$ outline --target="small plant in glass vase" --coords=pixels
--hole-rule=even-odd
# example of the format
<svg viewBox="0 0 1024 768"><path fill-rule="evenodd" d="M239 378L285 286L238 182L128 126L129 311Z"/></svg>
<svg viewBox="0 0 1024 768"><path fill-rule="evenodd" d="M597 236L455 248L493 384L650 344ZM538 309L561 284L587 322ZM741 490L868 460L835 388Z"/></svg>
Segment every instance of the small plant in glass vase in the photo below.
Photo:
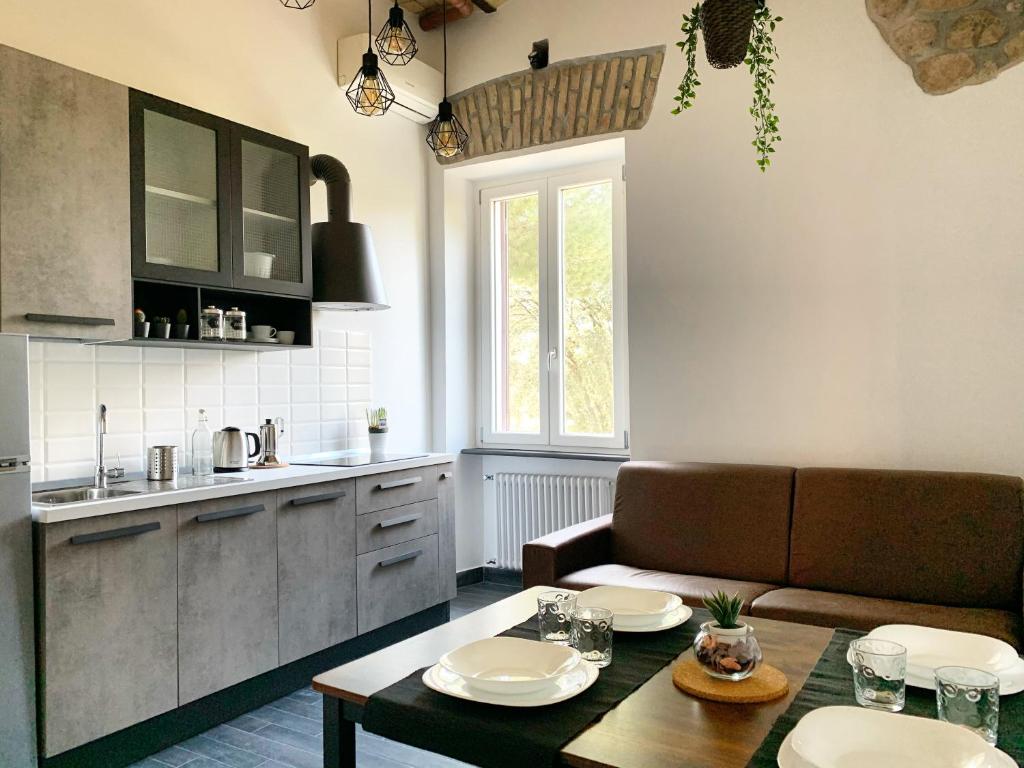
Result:
<svg viewBox="0 0 1024 768"><path fill-rule="evenodd" d="M703 623L694 642L695 657L705 672L714 678L733 681L740 681L750 676L762 660L762 653L751 626L739 620L743 600L737 595L728 596L723 590L713 595L706 595L703 601L714 620Z"/></svg>
<svg viewBox="0 0 1024 768"><path fill-rule="evenodd" d="M388 429L388 418L386 409L382 407L367 409L366 416L368 427L370 453L373 455L380 455L385 453Z"/></svg>

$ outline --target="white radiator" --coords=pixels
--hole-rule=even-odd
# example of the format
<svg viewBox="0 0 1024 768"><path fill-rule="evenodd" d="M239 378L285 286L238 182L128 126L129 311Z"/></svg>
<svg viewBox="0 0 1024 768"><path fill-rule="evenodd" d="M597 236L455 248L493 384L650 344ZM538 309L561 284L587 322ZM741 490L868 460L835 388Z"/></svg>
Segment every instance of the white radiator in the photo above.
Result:
<svg viewBox="0 0 1024 768"><path fill-rule="evenodd" d="M614 481L609 478L574 476L514 473L496 473L494 477L497 518L497 553L496 566L501 569L522 570L522 547L527 542L558 530L611 513L614 494Z"/></svg>

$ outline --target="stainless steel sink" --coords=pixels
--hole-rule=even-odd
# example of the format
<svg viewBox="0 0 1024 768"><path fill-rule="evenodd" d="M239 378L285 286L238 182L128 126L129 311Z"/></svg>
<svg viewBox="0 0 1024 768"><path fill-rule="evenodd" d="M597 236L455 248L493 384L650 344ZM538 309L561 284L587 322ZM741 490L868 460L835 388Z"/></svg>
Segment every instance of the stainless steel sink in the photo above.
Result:
<svg viewBox="0 0 1024 768"><path fill-rule="evenodd" d="M82 487L53 491L43 491L32 494L33 503L43 505L57 505L107 499L139 494L141 491L136 491L113 488Z"/></svg>

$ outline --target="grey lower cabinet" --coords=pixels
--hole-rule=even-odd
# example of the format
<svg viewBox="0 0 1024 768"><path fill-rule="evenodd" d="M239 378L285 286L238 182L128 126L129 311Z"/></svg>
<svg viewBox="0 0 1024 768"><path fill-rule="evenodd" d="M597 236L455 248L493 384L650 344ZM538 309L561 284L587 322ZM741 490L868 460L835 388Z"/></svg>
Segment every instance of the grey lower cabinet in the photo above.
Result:
<svg viewBox="0 0 1024 768"><path fill-rule="evenodd" d="M279 662L276 492L266 492L180 505L178 509L178 704L184 704L275 668Z"/></svg>
<svg viewBox="0 0 1024 768"><path fill-rule="evenodd" d="M130 184L129 159L128 88L0 44L0 298L0 331L38 336L107 340L132 337Z"/></svg>
<svg viewBox="0 0 1024 768"><path fill-rule="evenodd" d="M178 707L177 562L177 523L175 506L38 526L37 533L40 693L43 755L50 757Z"/></svg>
<svg viewBox="0 0 1024 768"><path fill-rule="evenodd" d="M278 540L279 662L286 664L355 637L357 633L356 576L355 544L356 540L355 500L355 481L347 480L282 490L278 494L277 533Z"/></svg>
<svg viewBox="0 0 1024 768"><path fill-rule="evenodd" d="M455 594L454 478L451 464L445 464L67 522L36 525L36 575L38 591L41 724L43 754L49 758L450 600Z"/></svg>
<svg viewBox="0 0 1024 768"><path fill-rule="evenodd" d="M439 520L439 571L440 597L443 601L453 600L457 594L455 507L456 488L455 483L454 468L452 464L443 464L431 468L437 475L438 508Z"/></svg>

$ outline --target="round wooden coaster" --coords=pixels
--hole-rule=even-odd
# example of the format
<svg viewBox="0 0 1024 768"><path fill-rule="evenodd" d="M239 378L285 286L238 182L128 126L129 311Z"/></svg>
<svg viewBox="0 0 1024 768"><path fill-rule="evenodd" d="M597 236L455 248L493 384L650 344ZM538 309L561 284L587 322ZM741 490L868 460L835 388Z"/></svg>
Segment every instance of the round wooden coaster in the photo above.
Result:
<svg viewBox="0 0 1024 768"><path fill-rule="evenodd" d="M739 682L720 680L713 678L706 674L695 659L691 656L680 662L673 670L673 684L681 690L696 697L718 702L737 703L760 703L770 701L785 695L789 691L787 677L779 670L771 665L761 664L749 678Z"/></svg>

